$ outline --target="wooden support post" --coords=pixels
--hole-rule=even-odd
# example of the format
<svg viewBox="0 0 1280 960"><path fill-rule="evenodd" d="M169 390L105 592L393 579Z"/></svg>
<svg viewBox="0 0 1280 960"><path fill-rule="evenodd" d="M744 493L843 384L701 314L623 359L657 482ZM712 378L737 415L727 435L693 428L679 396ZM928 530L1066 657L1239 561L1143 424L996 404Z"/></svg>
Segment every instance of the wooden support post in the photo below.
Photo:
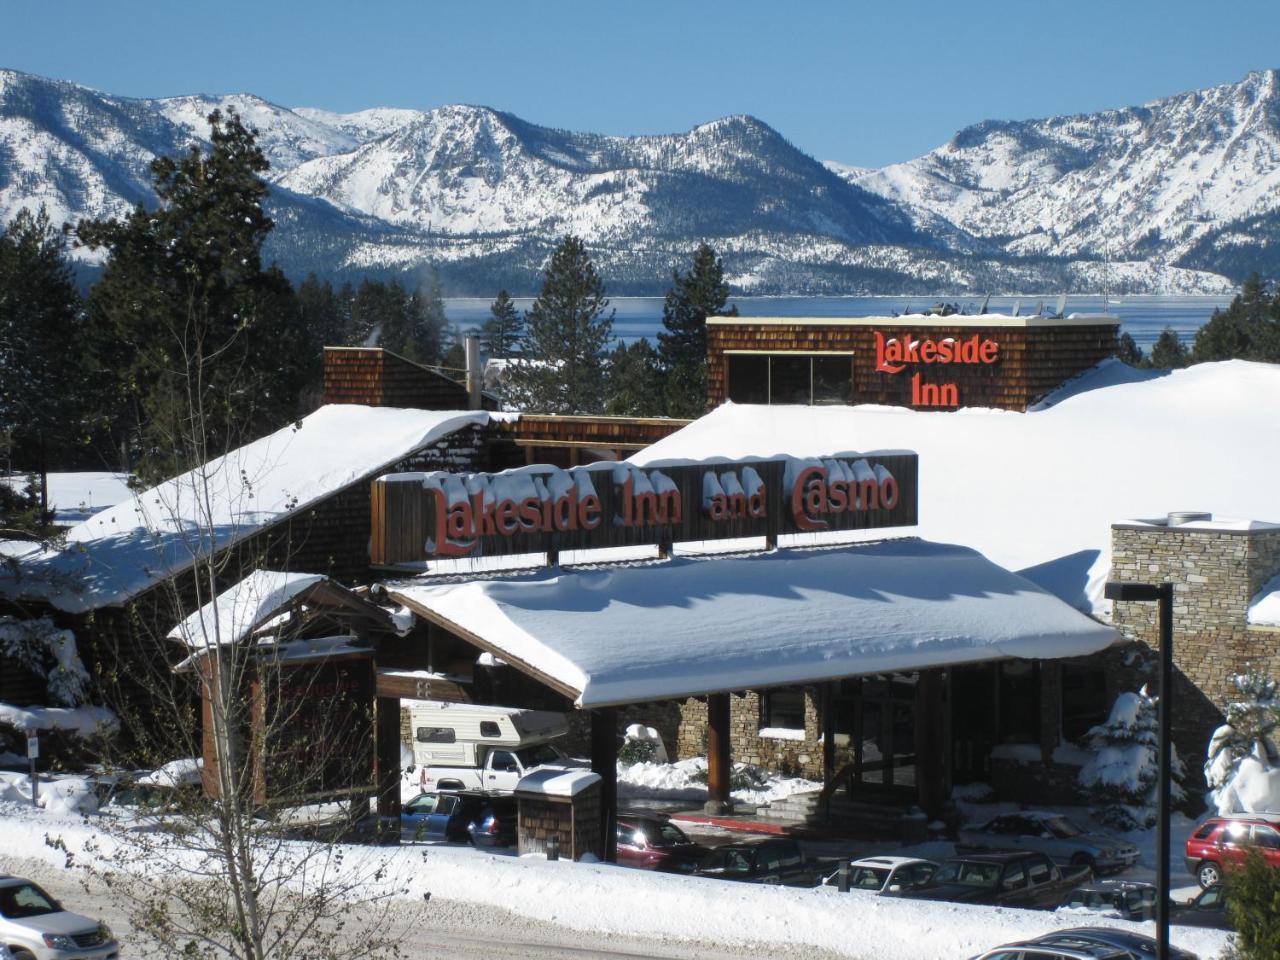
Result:
<svg viewBox="0 0 1280 960"><path fill-rule="evenodd" d="M707 695L708 726L707 731L708 771L708 798L704 808L707 813L714 815L732 812L733 805L730 793L731 760L730 751L730 706L729 693Z"/></svg>
<svg viewBox="0 0 1280 960"><path fill-rule="evenodd" d="M834 685L831 681L821 685L820 704L820 715L823 742L822 747L822 764L824 785L829 783L835 772L835 714L833 689Z"/></svg>
<svg viewBox="0 0 1280 960"><path fill-rule="evenodd" d="M942 670L934 668L920 671L916 689L915 724L916 778L919 805L932 819L942 815L948 792L945 753L948 747L944 739L945 731L943 712L944 685Z"/></svg>
<svg viewBox="0 0 1280 960"><path fill-rule="evenodd" d="M603 845L603 859L607 862L616 862L617 857L616 828L617 802L617 755L618 751L617 710L612 706L591 711L591 770L601 777L600 792L600 811Z"/></svg>
<svg viewBox="0 0 1280 960"><path fill-rule="evenodd" d="M377 697L375 701L375 779L377 795L377 812L379 820L379 834L384 842L399 843L401 802L400 793L400 698Z"/></svg>

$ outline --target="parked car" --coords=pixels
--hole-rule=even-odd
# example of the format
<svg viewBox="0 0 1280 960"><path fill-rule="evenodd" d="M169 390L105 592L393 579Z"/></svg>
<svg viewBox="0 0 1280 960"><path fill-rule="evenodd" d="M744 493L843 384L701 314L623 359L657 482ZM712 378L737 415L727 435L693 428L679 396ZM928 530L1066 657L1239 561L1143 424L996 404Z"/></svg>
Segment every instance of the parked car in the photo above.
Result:
<svg viewBox="0 0 1280 960"><path fill-rule="evenodd" d="M1132 955L1125 951L1098 945L1083 945L1078 948L1040 946L1027 941L1021 941L1004 945L975 956L971 960L1132 960Z"/></svg>
<svg viewBox="0 0 1280 960"><path fill-rule="evenodd" d="M1153 884L1143 882L1119 880L1104 880L1077 886L1064 899L1059 909L1096 913L1137 921L1150 920L1155 916L1158 892Z"/></svg>
<svg viewBox="0 0 1280 960"><path fill-rule="evenodd" d="M1186 841L1185 858L1187 870L1196 877L1201 887L1206 888L1221 882L1224 868L1241 865L1250 849L1257 849L1271 867L1280 867L1280 814L1252 814L1226 817L1213 817L1201 824Z"/></svg>
<svg viewBox="0 0 1280 960"><path fill-rule="evenodd" d="M1136 863L1140 856L1137 846L1103 833L1087 831L1069 818L1059 813L1035 811L1024 811L1016 813L999 815L980 825L962 829L959 835L958 852L965 848L1012 849L1035 851L1046 854L1057 863L1091 867L1098 874L1123 870Z"/></svg>
<svg viewBox="0 0 1280 960"><path fill-rule="evenodd" d="M849 861L849 889L866 890L879 893L895 893L920 887L927 883L940 866L935 862L918 858L889 856L857 859ZM822 885L837 885L839 881L839 869L822 878Z"/></svg>
<svg viewBox="0 0 1280 960"><path fill-rule="evenodd" d="M119 945L106 925L88 917L67 911L53 898L32 881L0 873L0 944L5 944L16 960L118 960L120 954Z"/></svg>
<svg viewBox="0 0 1280 960"><path fill-rule="evenodd" d="M1091 874L1086 866L1058 868L1045 854L1034 852L1003 851L975 854L949 859L943 863L927 884L913 890L904 890L898 895L915 899L937 900L1036 909L1055 909L1067 893Z"/></svg>
<svg viewBox="0 0 1280 960"><path fill-rule="evenodd" d="M807 863L795 840L787 838L771 838L723 845L710 851L696 867L695 875L726 880L778 885L811 887L816 885L817 874L814 866Z"/></svg>
<svg viewBox="0 0 1280 960"><path fill-rule="evenodd" d="M1157 943L1153 938L1126 930L1113 928L1082 927L1058 931L1026 942L1036 948L1048 947L1058 951L1090 948L1119 950L1126 960L1157 960ZM1196 954L1170 945L1169 955L1172 960L1199 960Z"/></svg>
<svg viewBox="0 0 1280 960"><path fill-rule="evenodd" d="M468 824L467 829L471 840L475 845L485 847L501 847L512 846L516 843L518 814L518 803L513 797L489 796L484 798L484 802L477 818Z"/></svg>
<svg viewBox="0 0 1280 960"><path fill-rule="evenodd" d="M471 837L467 827L479 818L486 798L480 793L463 793L433 792L421 794L402 806L401 815L402 835L415 840L457 841L468 842Z"/></svg>
<svg viewBox="0 0 1280 960"><path fill-rule="evenodd" d="M677 826L664 817L635 817L619 815L616 826L617 844L617 862L625 866L675 872L691 872L708 852L706 848L694 842Z"/></svg>
<svg viewBox="0 0 1280 960"><path fill-rule="evenodd" d="M1192 900L1185 904L1175 904L1171 911L1170 922L1179 925L1203 927L1225 930L1232 930L1226 911L1226 901L1224 887L1220 884L1215 884L1200 891Z"/></svg>

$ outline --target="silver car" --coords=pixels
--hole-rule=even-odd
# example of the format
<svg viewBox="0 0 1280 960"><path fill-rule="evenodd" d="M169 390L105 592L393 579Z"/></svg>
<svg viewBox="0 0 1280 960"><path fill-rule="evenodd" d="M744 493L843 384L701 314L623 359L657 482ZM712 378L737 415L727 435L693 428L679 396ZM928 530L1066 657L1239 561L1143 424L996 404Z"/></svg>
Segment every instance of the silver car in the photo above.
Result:
<svg viewBox="0 0 1280 960"><path fill-rule="evenodd" d="M56 900L31 881L13 876L0 874L0 944L6 945L13 960L119 960L119 946L107 926L88 917L66 911Z"/></svg>
<svg viewBox="0 0 1280 960"><path fill-rule="evenodd" d="M1139 849L1129 842L1101 833L1089 832L1059 812L1022 811L997 816L979 826L963 828L959 835L959 845L971 847L1029 850L1044 853L1057 863L1091 867L1097 873L1117 872L1132 866L1139 860Z"/></svg>

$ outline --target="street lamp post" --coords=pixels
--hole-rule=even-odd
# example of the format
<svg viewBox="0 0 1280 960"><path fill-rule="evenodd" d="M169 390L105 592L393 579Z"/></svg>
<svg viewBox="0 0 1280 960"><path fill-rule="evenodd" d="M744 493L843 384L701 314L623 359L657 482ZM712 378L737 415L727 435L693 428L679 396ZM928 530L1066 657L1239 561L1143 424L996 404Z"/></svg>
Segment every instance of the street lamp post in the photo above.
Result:
<svg viewBox="0 0 1280 960"><path fill-rule="evenodd" d="M1158 602L1158 616L1160 665L1158 696L1159 737L1158 752L1158 784L1157 913L1157 960L1169 960L1170 848L1171 734L1171 700L1173 667L1172 646L1172 616L1173 584L1169 582L1156 584L1110 581L1105 585L1105 598L1114 601Z"/></svg>

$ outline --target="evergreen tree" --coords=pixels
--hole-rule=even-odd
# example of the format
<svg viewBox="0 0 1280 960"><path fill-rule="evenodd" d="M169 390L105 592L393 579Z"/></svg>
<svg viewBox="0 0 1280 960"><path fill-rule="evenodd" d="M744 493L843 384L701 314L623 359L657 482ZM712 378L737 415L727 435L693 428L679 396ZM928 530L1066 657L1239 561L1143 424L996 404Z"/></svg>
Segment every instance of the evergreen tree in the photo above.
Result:
<svg viewBox="0 0 1280 960"><path fill-rule="evenodd" d="M737 307L725 309L730 290L723 277L723 262L708 244L702 243L696 252L690 270L684 274L673 270L673 284L666 294L663 309L663 331L658 334L660 360L666 374L666 413L678 417L698 417L706 410L706 317L716 315L737 316Z"/></svg>
<svg viewBox="0 0 1280 960"><path fill-rule="evenodd" d="M1190 354L1188 348L1183 344L1175 331L1171 327L1166 327L1159 336L1153 346L1148 361L1148 366L1159 369L1171 369L1185 367L1190 361Z"/></svg>
<svg viewBox="0 0 1280 960"><path fill-rule="evenodd" d="M1280 683L1259 670L1247 668L1245 672L1231 677L1236 697L1227 706L1225 723L1216 730L1211 738L1204 769L1206 781L1211 790L1212 801L1221 813L1247 812L1242 803L1241 792L1250 793L1250 780L1262 781L1271 778L1280 766Z"/></svg>
<svg viewBox="0 0 1280 960"><path fill-rule="evenodd" d="M444 306L442 284L437 270L431 266L426 282L409 298L407 305L408 321L408 334L402 351L404 356L423 364L436 364L440 362L442 343L448 324Z"/></svg>
<svg viewBox="0 0 1280 960"><path fill-rule="evenodd" d="M321 283L314 273L310 273L297 290L297 295L299 315L311 338L323 346L346 346L346 314L337 294L328 280Z"/></svg>
<svg viewBox="0 0 1280 960"><path fill-rule="evenodd" d="M1196 362L1242 359L1269 362L1280 362L1280 291L1274 290L1255 273L1245 284L1226 310L1216 310L1208 322L1197 332L1194 342L1193 357Z"/></svg>
<svg viewBox="0 0 1280 960"><path fill-rule="evenodd" d="M464 336L462 330L455 326L450 326L445 329L443 336L445 345L440 357L439 365L445 374L455 380L463 380L465 376L465 370L466 360L465 355Z"/></svg>
<svg viewBox="0 0 1280 960"><path fill-rule="evenodd" d="M44 207L35 215L23 208L0 234L0 450L7 446L14 462L43 471L51 463L69 466L93 430L92 407L81 383L84 377L84 346L82 306L65 255L65 235L52 225Z"/></svg>
<svg viewBox="0 0 1280 960"><path fill-rule="evenodd" d="M1117 345L1116 357L1127 365L1135 367L1144 366L1146 359L1142 351L1129 333L1125 332L1120 334Z"/></svg>
<svg viewBox="0 0 1280 960"><path fill-rule="evenodd" d="M1229 960L1274 960L1280 956L1280 871L1268 863L1261 851L1255 849L1247 852L1242 869L1225 872L1224 877L1227 918L1235 932L1226 955Z"/></svg>
<svg viewBox="0 0 1280 960"><path fill-rule="evenodd" d="M541 291L528 313L525 348L521 358L509 371L508 380L512 393L530 410L549 413L572 414L600 413L606 398L606 345L610 341L614 311L604 314L608 304L604 285L580 238L566 235L545 266Z"/></svg>
<svg viewBox="0 0 1280 960"><path fill-rule="evenodd" d="M1155 824L1158 804L1158 728L1156 702L1144 689L1137 693L1122 693L1114 703L1107 721L1091 729L1085 736L1086 745L1095 754L1080 770L1078 781L1094 803L1094 814L1101 821L1122 830L1147 828ZM1175 752L1172 759L1171 800L1180 802L1184 795L1179 784L1183 774L1183 767Z"/></svg>
<svg viewBox="0 0 1280 960"><path fill-rule="evenodd" d="M143 480L155 480L192 466L191 458L239 444L274 429L298 411L298 386L315 361L299 343L297 310L292 287L278 270L262 268L260 248L274 224L261 207L269 191L263 176L269 166L253 135L234 112L209 114L211 145L207 153L195 146L178 159L161 157L150 165L160 208L137 208L122 220L82 221L77 232L82 243L109 255L103 277L91 293L90 306L106 368L118 374L120 413L139 454L138 471ZM199 451L188 441L197 434L202 438Z"/></svg>
<svg viewBox="0 0 1280 960"><path fill-rule="evenodd" d="M523 324L519 313L507 291L502 289L490 308L490 317L485 320L480 330L481 347L487 357L498 359L508 359L519 353L523 332Z"/></svg>
<svg viewBox="0 0 1280 960"><path fill-rule="evenodd" d="M646 338L641 338L628 346L619 344L609 357L608 374L609 397L604 411L609 415L650 417L660 415L664 402L661 373L657 353Z"/></svg>

